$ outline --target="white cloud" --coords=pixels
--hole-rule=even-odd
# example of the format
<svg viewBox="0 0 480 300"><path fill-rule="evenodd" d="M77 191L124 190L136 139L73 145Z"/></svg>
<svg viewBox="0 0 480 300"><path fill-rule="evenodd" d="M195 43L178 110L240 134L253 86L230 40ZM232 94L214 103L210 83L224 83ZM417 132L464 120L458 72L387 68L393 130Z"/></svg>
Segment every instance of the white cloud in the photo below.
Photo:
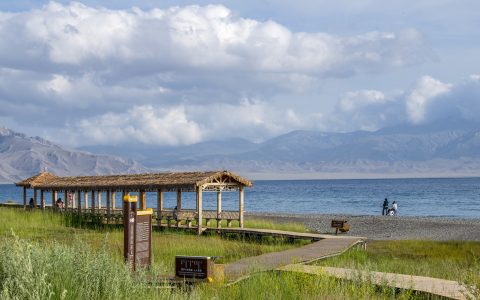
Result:
<svg viewBox="0 0 480 300"><path fill-rule="evenodd" d="M443 95L447 93L452 89L452 85L443 83L429 76L423 76L420 80L415 88L409 95L406 100L406 106L409 119L414 123L419 123L425 120L425 116L426 110L430 102L434 100L437 96Z"/></svg>
<svg viewBox="0 0 480 300"><path fill-rule="evenodd" d="M72 143L124 143L131 140L148 144L189 144L204 140L236 136L259 140L294 129L314 127L317 122L311 115L300 113L294 108L304 94L311 99L324 78L342 78L359 74L383 72L395 68L419 64L429 59L430 52L425 37L415 29L390 32L376 31L344 36L319 31L296 32L274 21L243 18L222 5L172 7L165 9L110 9L87 6L77 2L66 5L52 2L39 9L14 13L0 13L0 40L9 42L0 43L0 117L8 117L21 123L27 119L31 128L47 128L51 136L65 126ZM388 105L389 99L379 91L367 90L356 94L346 94L343 100L343 114L351 114L353 123L362 128L372 128L391 115L376 118L362 117L369 107L376 106L376 112ZM275 99L278 95L290 101L278 104ZM332 128L346 128L332 121ZM58 135L57 141L63 141L63 136Z"/></svg>
<svg viewBox="0 0 480 300"><path fill-rule="evenodd" d="M190 144L198 142L202 140L202 134L200 126L193 121L187 119L185 107L180 106L169 109L160 109L149 106L135 106L124 113L117 114L113 113L107 113L97 117L86 119L74 124L72 137L76 139L81 138L87 139L88 142L98 144L111 144L134 143L139 142L144 144L163 145L169 145Z"/></svg>

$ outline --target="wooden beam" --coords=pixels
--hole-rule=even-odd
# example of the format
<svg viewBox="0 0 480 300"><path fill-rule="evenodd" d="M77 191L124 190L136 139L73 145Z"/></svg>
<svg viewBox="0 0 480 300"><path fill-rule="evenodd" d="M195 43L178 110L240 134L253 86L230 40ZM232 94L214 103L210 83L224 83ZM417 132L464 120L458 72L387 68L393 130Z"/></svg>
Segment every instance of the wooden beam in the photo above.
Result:
<svg viewBox="0 0 480 300"><path fill-rule="evenodd" d="M25 210L27 207L27 190L25 186L23 188L23 204Z"/></svg>
<svg viewBox="0 0 480 300"><path fill-rule="evenodd" d="M110 215L111 211L110 210L110 192L108 189L106 192L106 201L107 223L109 223Z"/></svg>
<svg viewBox="0 0 480 300"><path fill-rule="evenodd" d="M44 194L44 190L41 190L40 193L41 207L43 211L45 208L45 203Z"/></svg>
<svg viewBox="0 0 480 300"><path fill-rule="evenodd" d="M34 208L37 208L37 189L34 189Z"/></svg>
<svg viewBox="0 0 480 300"><path fill-rule="evenodd" d="M161 225L161 221L163 208L163 192L160 188L157 192L157 215L158 223L159 227Z"/></svg>
<svg viewBox="0 0 480 300"><path fill-rule="evenodd" d="M111 191L111 197L112 209L115 210L116 206L115 199L116 201L115 196L116 196L115 191Z"/></svg>
<svg viewBox="0 0 480 300"><path fill-rule="evenodd" d="M197 187L196 195L197 203L196 205L197 207L198 225L197 234L200 235L202 234L202 217L203 213L202 196L202 187Z"/></svg>
<svg viewBox="0 0 480 300"><path fill-rule="evenodd" d="M244 226L244 189L243 187L240 187L239 192L239 224L240 228L243 228Z"/></svg>
<svg viewBox="0 0 480 300"><path fill-rule="evenodd" d="M72 208L74 208L75 210L76 206L76 195L74 191L71 191L72 199Z"/></svg>
<svg viewBox="0 0 480 300"><path fill-rule="evenodd" d="M100 210L102 207L102 200L101 191L97 191L98 207Z"/></svg>
<svg viewBox="0 0 480 300"><path fill-rule="evenodd" d="M81 191L78 191L77 194L77 207L78 213L82 213L81 208L82 210L81 199Z"/></svg>
<svg viewBox="0 0 480 300"><path fill-rule="evenodd" d="M179 188L177 191L177 211L180 211L181 209L181 197L182 199L181 195L181 191Z"/></svg>
<svg viewBox="0 0 480 300"><path fill-rule="evenodd" d="M91 207L92 213L95 213L95 206L96 208L95 201L95 191L92 190L91 193Z"/></svg>
<svg viewBox="0 0 480 300"><path fill-rule="evenodd" d="M52 191L52 196L51 194L52 200L52 210L56 209L56 201L57 193L56 191Z"/></svg>
<svg viewBox="0 0 480 300"><path fill-rule="evenodd" d="M64 192L64 205L65 209L68 209L69 208L68 197L68 192L66 189Z"/></svg>
<svg viewBox="0 0 480 300"><path fill-rule="evenodd" d="M86 190L84 193L84 197L85 209L88 209L88 202L89 198L88 193Z"/></svg>
<svg viewBox="0 0 480 300"><path fill-rule="evenodd" d="M218 191L217 194L217 228L221 228L221 221L222 203L222 196L221 191Z"/></svg>
<svg viewBox="0 0 480 300"><path fill-rule="evenodd" d="M145 190L140 190L139 192L140 210L146 210L146 195Z"/></svg>

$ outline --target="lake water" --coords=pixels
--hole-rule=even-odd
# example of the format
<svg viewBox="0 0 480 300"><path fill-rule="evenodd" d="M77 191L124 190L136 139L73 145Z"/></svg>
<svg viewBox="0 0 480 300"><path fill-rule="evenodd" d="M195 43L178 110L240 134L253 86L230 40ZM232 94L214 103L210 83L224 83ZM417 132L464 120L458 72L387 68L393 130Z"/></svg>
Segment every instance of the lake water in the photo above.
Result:
<svg viewBox="0 0 480 300"><path fill-rule="evenodd" d="M480 178L448 178L444 179L383 179L361 180L306 180L254 181L254 187L245 191L245 208L247 212L321 213L328 213L374 215L381 214L381 206L385 197L389 198L390 204L394 199L398 203L400 215L409 216L440 216L480 218ZM22 198L22 189L11 185L0 185L0 202L12 200L21 204ZM224 210L238 210L238 192L223 192L222 197L222 206ZM216 209L216 198L215 193L204 192L204 209ZM195 193L182 193L182 203L185 208L195 208ZM165 193L164 208L175 207L176 199L176 193ZM147 193L147 207L156 207L156 193ZM50 194L46 193L45 198L48 204L52 201ZM29 191L28 198L33 197L33 191ZM117 207L121 204L117 199Z"/></svg>

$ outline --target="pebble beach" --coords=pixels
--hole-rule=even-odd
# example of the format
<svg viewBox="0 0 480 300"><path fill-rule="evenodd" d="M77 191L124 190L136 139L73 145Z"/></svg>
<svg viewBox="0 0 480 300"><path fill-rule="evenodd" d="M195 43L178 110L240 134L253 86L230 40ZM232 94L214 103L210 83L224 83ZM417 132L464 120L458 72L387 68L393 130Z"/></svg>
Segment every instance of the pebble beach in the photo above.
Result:
<svg viewBox="0 0 480 300"><path fill-rule="evenodd" d="M350 231L344 234L355 236L360 236L375 240L430 240L445 241L449 240L468 241L480 241L480 218L456 218L434 217L414 217L392 216L352 215L328 214L292 214L270 213L246 213L246 218L252 218L268 220L279 222L289 222L304 223L307 228L313 232L322 233L334 233L335 229L330 227L332 219L340 219L347 220L350 225Z"/></svg>

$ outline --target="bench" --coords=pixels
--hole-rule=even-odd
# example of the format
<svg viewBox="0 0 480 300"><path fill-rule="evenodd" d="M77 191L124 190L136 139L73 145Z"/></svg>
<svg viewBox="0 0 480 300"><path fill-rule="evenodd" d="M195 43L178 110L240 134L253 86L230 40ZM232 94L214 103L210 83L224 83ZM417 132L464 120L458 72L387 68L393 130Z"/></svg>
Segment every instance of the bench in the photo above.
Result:
<svg viewBox="0 0 480 300"><path fill-rule="evenodd" d="M336 234L338 234L338 230L339 231L344 233L349 231L350 227L346 220L332 220L331 223L331 227L336 229L335 235Z"/></svg>

